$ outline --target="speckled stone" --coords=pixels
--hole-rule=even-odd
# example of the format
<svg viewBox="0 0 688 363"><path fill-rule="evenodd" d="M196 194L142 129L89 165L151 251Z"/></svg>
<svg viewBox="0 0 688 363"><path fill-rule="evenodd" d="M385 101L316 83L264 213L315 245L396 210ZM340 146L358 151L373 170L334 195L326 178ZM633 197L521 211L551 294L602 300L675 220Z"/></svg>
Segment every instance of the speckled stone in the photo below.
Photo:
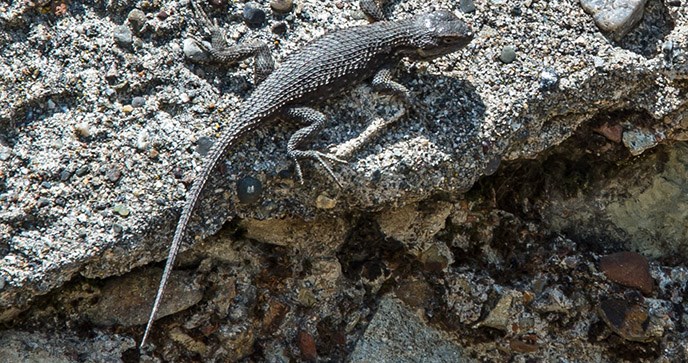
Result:
<svg viewBox="0 0 688 363"><path fill-rule="evenodd" d="M631 31L638 23L642 17L647 0L581 0L580 3L584 10L592 16L596 24L601 30L610 34L614 39L618 41Z"/></svg>
<svg viewBox="0 0 688 363"><path fill-rule="evenodd" d="M646 295L651 293L653 288L653 280L650 274L648 260L643 256L634 252L620 252L605 256L600 259L600 268L605 275L611 280L625 286L635 288L639 290Z"/></svg>

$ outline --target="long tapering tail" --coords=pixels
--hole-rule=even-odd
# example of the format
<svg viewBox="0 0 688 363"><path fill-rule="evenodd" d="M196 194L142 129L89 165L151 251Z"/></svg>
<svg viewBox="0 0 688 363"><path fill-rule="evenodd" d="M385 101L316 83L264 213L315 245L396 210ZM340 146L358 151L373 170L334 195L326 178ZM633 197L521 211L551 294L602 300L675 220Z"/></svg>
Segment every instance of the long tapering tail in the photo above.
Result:
<svg viewBox="0 0 688 363"><path fill-rule="evenodd" d="M187 196L183 210L179 219L158 290L140 346L140 350L144 346L152 327L154 321L162 300L167 283L183 238L185 234L190 218L199 200L200 195L211 173L229 148L238 142L241 138L251 127L251 123L243 122L234 122L229 128L213 146L210 151L200 173L195 179Z"/></svg>

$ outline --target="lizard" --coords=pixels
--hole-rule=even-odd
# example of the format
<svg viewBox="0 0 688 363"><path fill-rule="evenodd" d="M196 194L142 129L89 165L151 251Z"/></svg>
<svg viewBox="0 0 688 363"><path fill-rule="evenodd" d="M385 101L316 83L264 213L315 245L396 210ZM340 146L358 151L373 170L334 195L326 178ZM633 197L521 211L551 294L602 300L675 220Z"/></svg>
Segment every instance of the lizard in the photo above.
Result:
<svg viewBox="0 0 688 363"><path fill-rule="evenodd" d="M271 59L256 57L257 61L268 59L262 65L267 64L256 78L260 82L207 154L200 172L193 181L178 221L158 290L140 346L143 348L157 314L174 262L186 232L187 226L209 177L226 153L245 137L249 136L258 128L266 127L278 121L295 121L308 125L294 132L287 144L287 155L293 160L297 176L303 184L303 175L299 163L300 159L311 159L320 163L335 182L341 184L326 161L345 162L334 156L319 151L304 149L304 143L324 127L327 119L324 114L311 107L351 89L359 83L370 80L374 90L390 93L401 98L405 103L413 104L413 97L406 87L392 79L392 69L404 58L417 61L426 61L461 50L474 38L470 26L448 10L437 10L396 21L384 21L381 11L368 15L378 22L336 30L312 41L288 56L280 67L270 73ZM213 24L211 49L206 49L211 57L222 60L224 56L233 52L221 38L217 28ZM195 11L205 25L210 23L200 8ZM375 6L381 1L363 0L361 4L365 12L364 2Z"/></svg>

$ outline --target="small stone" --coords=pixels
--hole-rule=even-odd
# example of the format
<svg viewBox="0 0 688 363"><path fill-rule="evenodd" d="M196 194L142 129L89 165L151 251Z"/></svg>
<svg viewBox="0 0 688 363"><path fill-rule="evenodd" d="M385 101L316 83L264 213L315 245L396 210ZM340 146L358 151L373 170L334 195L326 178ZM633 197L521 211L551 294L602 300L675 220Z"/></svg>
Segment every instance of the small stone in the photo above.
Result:
<svg viewBox="0 0 688 363"><path fill-rule="evenodd" d="M237 195L240 203L245 204L252 204L258 201L262 193L262 183L257 179L253 177L248 176L241 179L237 182Z"/></svg>
<svg viewBox="0 0 688 363"><path fill-rule="evenodd" d="M90 128L88 122L82 122L77 124L73 127L78 136L83 137L88 137L91 135Z"/></svg>
<svg viewBox="0 0 688 363"><path fill-rule="evenodd" d="M36 205L39 209L40 208L46 207L50 205L50 200L46 198L42 197L37 200Z"/></svg>
<svg viewBox="0 0 688 363"><path fill-rule="evenodd" d="M643 129L638 129L636 130L630 130L623 133L622 140L624 144L632 155L635 156L642 154L646 150L650 149L658 145L657 139L655 135L652 131Z"/></svg>
<svg viewBox="0 0 688 363"><path fill-rule="evenodd" d="M79 168L75 171L75 174L79 177L81 177L85 175L89 172L90 168L87 166L83 166Z"/></svg>
<svg viewBox="0 0 688 363"><path fill-rule="evenodd" d="M133 9L133 10L129 12L128 17L127 17L129 21L133 26L135 30L141 29L141 27L145 24L146 20L146 16L144 12L139 9Z"/></svg>
<svg viewBox="0 0 688 363"><path fill-rule="evenodd" d="M544 91L548 91L555 90L559 83L559 77L557 73L553 68L547 67L540 74L540 90Z"/></svg>
<svg viewBox="0 0 688 363"><path fill-rule="evenodd" d="M476 9L475 4L473 0L460 0L459 5L460 10L465 13L471 13L475 11Z"/></svg>
<svg viewBox="0 0 688 363"><path fill-rule="evenodd" d="M509 342L509 347L514 351L520 353L533 353L537 351L538 351L539 347L537 344L527 343L517 339L511 339Z"/></svg>
<svg viewBox="0 0 688 363"><path fill-rule="evenodd" d="M597 26L603 31L609 33L614 39L618 41L631 31L639 22L642 18L645 6L647 0L580 0L581 7L592 16Z"/></svg>
<svg viewBox="0 0 688 363"><path fill-rule="evenodd" d="M179 95L180 100L182 103L186 103L190 102L191 98L190 97L187 93L184 92Z"/></svg>
<svg viewBox="0 0 688 363"><path fill-rule="evenodd" d="M116 203L113 208L113 212L117 213L118 214L123 217L127 217L130 213L130 211L127 207L126 205L120 203Z"/></svg>
<svg viewBox="0 0 688 363"><path fill-rule="evenodd" d="M242 13L245 21L249 26L254 27L258 27L265 23L266 19L266 13L261 9L256 7L256 5L251 3L247 3L244 8Z"/></svg>
<svg viewBox="0 0 688 363"><path fill-rule="evenodd" d="M651 293L653 289L653 280L650 274L648 260L643 256L634 252L620 252L605 256L600 259L600 269L610 280L615 282L624 286L635 288L647 295Z"/></svg>
<svg viewBox="0 0 688 363"><path fill-rule="evenodd" d="M204 137L200 137L197 141L196 152L202 156L206 156L214 143L213 139L209 137L203 136Z"/></svg>
<svg viewBox="0 0 688 363"><path fill-rule="evenodd" d="M127 114L132 112L133 111L133 107L130 105L124 105L122 108L122 112Z"/></svg>
<svg viewBox="0 0 688 363"><path fill-rule="evenodd" d="M283 13L288 12L292 9L293 4L293 0L271 0L270 2L270 6L274 12L281 12Z"/></svg>
<svg viewBox="0 0 688 363"><path fill-rule="evenodd" d="M62 180L63 182L68 180L71 178L72 172L69 170L65 169L61 171L59 177L61 182Z"/></svg>
<svg viewBox="0 0 688 363"><path fill-rule="evenodd" d="M116 235L121 235L123 231L123 227L121 225L117 224L113 224L112 227L113 233Z"/></svg>
<svg viewBox="0 0 688 363"><path fill-rule="evenodd" d="M116 43L125 48L130 48L133 43L133 35L131 30L125 25L121 25L116 27L115 28L113 34L114 39Z"/></svg>
<svg viewBox="0 0 688 363"><path fill-rule="evenodd" d="M287 24L286 22L278 22L274 24L273 25L271 29L272 33L280 35L286 33L288 29Z"/></svg>
<svg viewBox="0 0 688 363"><path fill-rule="evenodd" d="M305 361L312 361L316 360L317 356L317 351L315 341L311 335L304 331L300 331L297 338L298 340L298 344L301 354L301 358Z"/></svg>
<svg viewBox="0 0 688 363"><path fill-rule="evenodd" d="M595 132L598 133L606 138L611 141L617 143L621 143L623 131L623 127L619 124L611 125L605 122L604 124L598 127L591 129Z"/></svg>
<svg viewBox="0 0 688 363"><path fill-rule="evenodd" d="M316 201L316 207L320 209L333 209L336 205L338 200L331 198L325 194L321 194L317 196Z"/></svg>
<svg viewBox="0 0 688 363"><path fill-rule="evenodd" d="M156 16L158 19L163 20L167 19L169 16L170 15L169 12L164 9L159 12L158 13Z"/></svg>
<svg viewBox="0 0 688 363"><path fill-rule="evenodd" d="M494 156L496 157L490 159L484 169L483 174L487 176L493 175L498 169L501 163L501 157L497 156Z"/></svg>
<svg viewBox="0 0 688 363"><path fill-rule="evenodd" d="M49 189L53 186L52 185L49 181L44 181L41 183L41 187L45 189Z"/></svg>
<svg viewBox="0 0 688 363"><path fill-rule="evenodd" d="M137 97L133 97L131 104L132 107L143 107L145 104L145 98L140 96L135 96Z"/></svg>
<svg viewBox="0 0 688 363"><path fill-rule="evenodd" d="M191 61L198 62L202 62L207 61L208 55L200 48L195 40L191 38L188 38L183 41L183 52L186 58L190 59Z"/></svg>
<svg viewBox="0 0 688 363"><path fill-rule="evenodd" d="M649 325L649 314L646 308L640 305L628 302L623 299L614 298L601 301L598 307L598 313L604 322L617 334L627 340L632 341L645 342L652 339L648 334L647 329Z"/></svg>
<svg viewBox="0 0 688 363"><path fill-rule="evenodd" d="M114 183L118 181L120 179L122 174L120 170L116 168L112 168L106 172L106 176L108 179L110 181Z"/></svg>
<svg viewBox="0 0 688 363"><path fill-rule="evenodd" d="M501 61L506 64L510 63L514 61L516 57L516 53L514 47L512 46L507 46L503 47L499 57L500 61Z"/></svg>

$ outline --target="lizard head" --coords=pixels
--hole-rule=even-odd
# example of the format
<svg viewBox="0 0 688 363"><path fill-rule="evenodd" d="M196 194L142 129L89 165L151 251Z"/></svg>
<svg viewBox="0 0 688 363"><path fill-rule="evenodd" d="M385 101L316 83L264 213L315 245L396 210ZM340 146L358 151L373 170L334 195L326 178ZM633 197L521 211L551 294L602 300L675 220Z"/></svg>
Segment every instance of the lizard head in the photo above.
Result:
<svg viewBox="0 0 688 363"><path fill-rule="evenodd" d="M410 19L411 24L412 47L403 51L404 55L417 60L428 60L454 52L466 46L473 38L473 34L469 26L450 11L446 10L440 10L424 14L420 14Z"/></svg>

